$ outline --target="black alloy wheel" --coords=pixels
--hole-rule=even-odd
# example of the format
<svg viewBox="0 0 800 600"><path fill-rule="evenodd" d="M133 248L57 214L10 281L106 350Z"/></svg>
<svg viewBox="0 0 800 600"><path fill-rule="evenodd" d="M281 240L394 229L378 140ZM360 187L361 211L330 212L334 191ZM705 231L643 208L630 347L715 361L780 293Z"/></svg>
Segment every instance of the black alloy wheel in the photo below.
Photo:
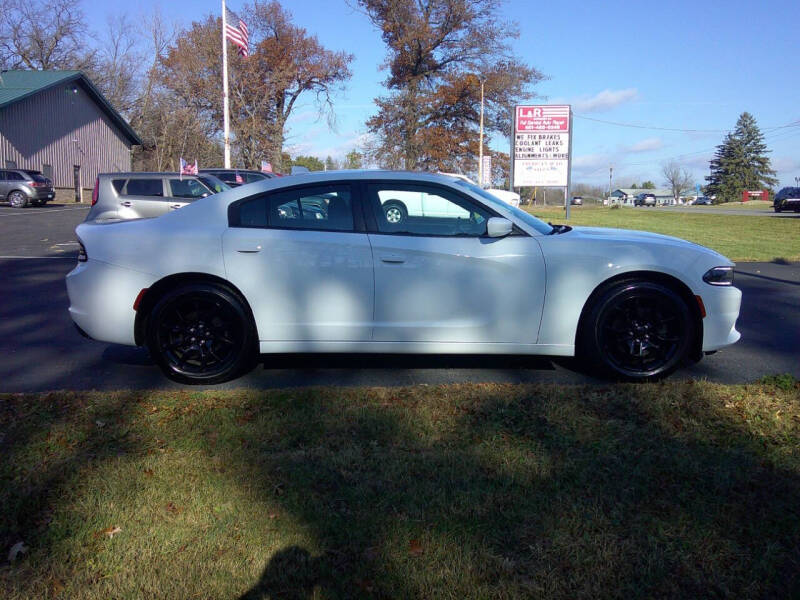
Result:
<svg viewBox="0 0 800 600"><path fill-rule="evenodd" d="M147 340L150 353L167 377L182 383L203 384L217 383L236 378L251 368L257 355L257 341L252 321L239 296L224 287L199 283L186 285L172 290L159 300L148 319Z"/></svg>
<svg viewBox="0 0 800 600"><path fill-rule="evenodd" d="M594 364L615 377L637 381L654 379L668 375L682 364L689 352L695 329L692 316L686 303L675 291L662 284L646 281L629 281L614 285L604 292L591 310L584 345Z"/></svg>

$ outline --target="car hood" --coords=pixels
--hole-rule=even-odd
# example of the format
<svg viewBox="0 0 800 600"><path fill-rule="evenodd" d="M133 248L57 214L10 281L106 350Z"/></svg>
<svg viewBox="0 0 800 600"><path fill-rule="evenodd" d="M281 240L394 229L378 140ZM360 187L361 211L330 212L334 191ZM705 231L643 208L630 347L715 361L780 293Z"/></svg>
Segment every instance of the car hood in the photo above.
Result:
<svg viewBox="0 0 800 600"><path fill-rule="evenodd" d="M724 256L713 250L698 244L679 238L651 232L613 228L575 226L569 234L578 237L589 240L593 239L635 244L650 244L664 246L671 246L677 249L692 250L719 260L719 266L732 265L735 264Z"/></svg>

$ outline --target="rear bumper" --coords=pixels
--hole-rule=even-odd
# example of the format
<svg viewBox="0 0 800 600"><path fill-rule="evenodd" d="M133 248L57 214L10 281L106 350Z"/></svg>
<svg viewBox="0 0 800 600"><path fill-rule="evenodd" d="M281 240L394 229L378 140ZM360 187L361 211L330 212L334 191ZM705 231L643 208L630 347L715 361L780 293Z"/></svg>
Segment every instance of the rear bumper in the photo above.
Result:
<svg viewBox="0 0 800 600"><path fill-rule="evenodd" d="M736 328L736 322L739 316L742 294L740 290L732 286L709 286L703 289L702 297L707 315L703 322L703 340L702 351L707 352L714 351L733 344L740 339L741 335Z"/></svg>
<svg viewBox="0 0 800 600"><path fill-rule="evenodd" d="M84 263L79 263L66 277L67 292L70 301L69 312L74 324L89 337L101 341L135 346L134 325L136 313L133 309L134 302L141 289L149 287L152 282L152 276L91 259Z"/></svg>

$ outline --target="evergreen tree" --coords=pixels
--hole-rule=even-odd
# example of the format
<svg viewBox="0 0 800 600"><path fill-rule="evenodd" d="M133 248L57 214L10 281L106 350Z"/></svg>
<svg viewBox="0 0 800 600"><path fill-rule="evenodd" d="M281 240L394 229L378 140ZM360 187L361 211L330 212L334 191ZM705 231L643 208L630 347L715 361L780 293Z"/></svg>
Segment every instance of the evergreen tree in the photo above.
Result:
<svg viewBox="0 0 800 600"><path fill-rule="evenodd" d="M714 157L710 162L710 174L705 178L708 183L705 188L705 194L717 196L717 201L728 202L739 198L743 190L755 190L773 187L778 183L767 155L769 151L764 142L763 135L757 125L754 117L745 111L739 118L734 132L727 134L722 144L718 146Z"/></svg>

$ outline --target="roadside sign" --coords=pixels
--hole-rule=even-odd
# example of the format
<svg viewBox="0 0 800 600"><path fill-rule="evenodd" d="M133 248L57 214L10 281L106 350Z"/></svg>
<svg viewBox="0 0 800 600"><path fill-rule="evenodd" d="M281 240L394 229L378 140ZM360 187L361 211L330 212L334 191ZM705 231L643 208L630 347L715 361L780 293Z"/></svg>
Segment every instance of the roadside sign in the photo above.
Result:
<svg viewBox="0 0 800 600"><path fill-rule="evenodd" d="M515 107L515 117L513 147L513 187L568 187L570 166L571 107L567 105L527 105Z"/></svg>

